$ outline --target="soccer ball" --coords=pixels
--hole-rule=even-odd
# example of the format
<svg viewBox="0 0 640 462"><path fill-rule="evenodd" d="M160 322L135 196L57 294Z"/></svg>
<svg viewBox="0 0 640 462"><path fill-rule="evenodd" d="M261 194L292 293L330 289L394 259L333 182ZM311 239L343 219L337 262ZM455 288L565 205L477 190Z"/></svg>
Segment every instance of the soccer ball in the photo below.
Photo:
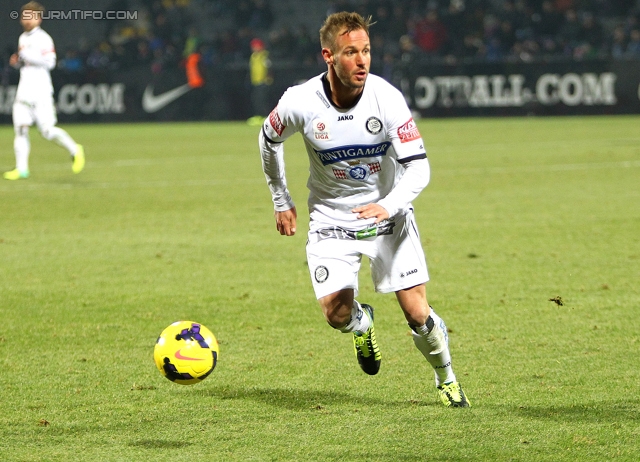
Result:
<svg viewBox="0 0 640 462"><path fill-rule="evenodd" d="M169 380L182 385L189 385L201 382L213 371L217 363L219 352L219 345L213 333L203 325L192 321L179 321L172 324L162 331L156 342L154 349L154 360L159 371Z"/></svg>

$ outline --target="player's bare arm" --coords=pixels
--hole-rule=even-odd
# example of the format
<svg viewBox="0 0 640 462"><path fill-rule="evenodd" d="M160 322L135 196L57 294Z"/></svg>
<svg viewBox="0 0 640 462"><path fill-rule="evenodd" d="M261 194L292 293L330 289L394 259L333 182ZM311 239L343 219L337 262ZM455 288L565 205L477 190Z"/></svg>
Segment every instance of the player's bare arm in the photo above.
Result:
<svg viewBox="0 0 640 462"><path fill-rule="evenodd" d="M297 212L295 207L285 211L275 211L274 213L276 224L277 229L281 235L292 236L295 234L296 230Z"/></svg>

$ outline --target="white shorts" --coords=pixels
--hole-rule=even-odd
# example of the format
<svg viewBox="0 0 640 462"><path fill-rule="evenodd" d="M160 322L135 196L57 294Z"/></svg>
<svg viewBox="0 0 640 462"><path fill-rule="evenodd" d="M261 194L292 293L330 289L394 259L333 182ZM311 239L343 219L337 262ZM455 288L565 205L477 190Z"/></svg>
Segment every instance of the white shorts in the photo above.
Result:
<svg viewBox="0 0 640 462"><path fill-rule="evenodd" d="M53 127L57 124L57 117L53 97L42 97L38 102L33 103L15 100L13 107L13 127L30 126L35 123L40 131Z"/></svg>
<svg viewBox="0 0 640 462"><path fill-rule="evenodd" d="M372 278L375 290L382 293L393 292L427 282L429 278L425 257L413 213L409 211L405 216L382 222L376 227L358 231L345 230L331 225L323 226L316 223L312 224L306 248L308 264L315 295L318 299L343 289L352 288L357 297L358 291L358 275L363 254L369 258Z"/></svg>

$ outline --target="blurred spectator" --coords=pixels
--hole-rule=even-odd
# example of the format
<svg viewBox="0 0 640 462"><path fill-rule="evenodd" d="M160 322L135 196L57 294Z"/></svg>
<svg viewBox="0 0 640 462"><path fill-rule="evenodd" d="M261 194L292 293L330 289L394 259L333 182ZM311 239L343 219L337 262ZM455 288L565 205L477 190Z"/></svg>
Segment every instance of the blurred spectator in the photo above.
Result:
<svg viewBox="0 0 640 462"><path fill-rule="evenodd" d="M241 0L236 3L235 8L235 22L238 27L243 27L248 26L251 19L252 13L251 4L250 0Z"/></svg>
<svg viewBox="0 0 640 462"><path fill-rule="evenodd" d="M255 38L250 42L251 52L249 66L250 70L251 98L253 115L247 122L252 125L260 125L270 110L269 103L269 87L273 81L270 71L271 63L269 59L269 51L265 48L265 44L260 38Z"/></svg>
<svg viewBox="0 0 640 462"><path fill-rule="evenodd" d="M495 34L496 39L497 39L501 48L503 54L510 55L516 42L516 38L512 23L508 20L503 20L500 24L498 29Z"/></svg>
<svg viewBox="0 0 640 462"><path fill-rule="evenodd" d="M584 12L580 32L580 40L582 44L588 46L592 54L597 54L604 44L604 35L602 27L591 12Z"/></svg>
<svg viewBox="0 0 640 462"><path fill-rule="evenodd" d="M296 47L296 39L291 29L288 25L286 25L279 28L270 30L269 39L273 59L286 60L294 59L293 52Z"/></svg>
<svg viewBox="0 0 640 462"><path fill-rule="evenodd" d="M564 21L560 29L560 34L565 55L570 56L573 54L573 49L580 43L581 33L581 26L578 20L578 15L574 9L569 9L565 12Z"/></svg>
<svg viewBox="0 0 640 462"><path fill-rule="evenodd" d="M625 32L623 26L619 25L614 29L610 47L610 53L613 58L620 58L624 56L626 49L626 37Z"/></svg>
<svg viewBox="0 0 640 462"><path fill-rule="evenodd" d="M385 36L386 40L392 43L397 43L404 34L407 34L408 31L406 10L401 3L394 3L391 11L391 15Z"/></svg>
<svg viewBox="0 0 640 462"><path fill-rule="evenodd" d="M75 49L70 49L65 52L63 59L58 61L58 68L67 72L72 73L78 73L84 70L84 64L81 58L78 53Z"/></svg>
<svg viewBox="0 0 640 462"><path fill-rule="evenodd" d="M574 8L574 0L555 0L555 7L557 11L561 12L565 12L569 10Z"/></svg>
<svg viewBox="0 0 640 462"><path fill-rule="evenodd" d="M94 69L105 69L109 67L111 62L112 56L112 47L107 41L103 41L89 53L86 62L88 67Z"/></svg>
<svg viewBox="0 0 640 462"><path fill-rule="evenodd" d="M625 57L631 58L640 59L640 29L634 29L630 31L629 42L626 48Z"/></svg>
<svg viewBox="0 0 640 462"><path fill-rule="evenodd" d="M485 56L485 46L483 40L478 36L474 34L466 34L463 39L463 45L462 49L463 53L463 57L468 58L479 58Z"/></svg>
<svg viewBox="0 0 640 462"><path fill-rule="evenodd" d="M414 63L420 60L422 56L422 54L419 49L415 44L411 36L407 35L403 35L399 40L400 54L400 61L401 67L405 72L410 71Z"/></svg>
<svg viewBox="0 0 640 462"><path fill-rule="evenodd" d="M312 37L307 26L303 24L298 27L296 35L296 49L294 54L300 58L303 64L308 65L313 65L321 58L320 51L320 44L318 38Z"/></svg>
<svg viewBox="0 0 640 462"><path fill-rule="evenodd" d="M251 5L252 9L250 14L248 26L256 31L261 32L270 28L273 24L274 16L270 6L265 0L253 0Z"/></svg>
<svg viewBox="0 0 640 462"><path fill-rule="evenodd" d="M424 17L418 20L415 24L411 32L417 45L430 56L436 56L441 54L447 39L447 31L445 25L440 21L438 13L436 9L430 8Z"/></svg>
<svg viewBox="0 0 640 462"><path fill-rule="evenodd" d="M442 20L447 30L447 51L455 56L462 56L464 43L460 38L463 37L466 32L465 27L465 5L463 1L459 0L452 0L446 13L442 16Z"/></svg>
<svg viewBox="0 0 640 462"><path fill-rule="evenodd" d="M152 54L151 50L149 46L149 42L145 40L139 40L137 43L137 52L136 61L141 64L149 64L152 59Z"/></svg>
<svg viewBox="0 0 640 462"><path fill-rule="evenodd" d="M563 20L561 14L556 9L554 3L550 0L546 0L542 2L542 9L540 13L536 13L532 15L533 29L535 34L543 39L555 39L560 29Z"/></svg>
<svg viewBox="0 0 640 462"><path fill-rule="evenodd" d="M198 50L200 43L199 36L195 27L190 27L188 34L185 40L185 45L183 51L183 56L186 57L194 53Z"/></svg>

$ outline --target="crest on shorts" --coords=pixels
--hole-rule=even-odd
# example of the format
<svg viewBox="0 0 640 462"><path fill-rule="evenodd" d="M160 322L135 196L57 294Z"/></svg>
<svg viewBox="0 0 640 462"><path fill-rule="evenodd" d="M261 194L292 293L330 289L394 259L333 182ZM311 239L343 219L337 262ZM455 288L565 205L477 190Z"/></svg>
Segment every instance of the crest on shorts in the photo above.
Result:
<svg viewBox="0 0 640 462"><path fill-rule="evenodd" d="M382 129L382 122L376 117L371 117L367 119L366 124L366 128L368 132L375 135L380 133Z"/></svg>
<svg viewBox="0 0 640 462"><path fill-rule="evenodd" d="M321 283L325 282L328 279L329 273L328 269L324 266L318 266L315 270L314 275L316 282Z"/></svg>

